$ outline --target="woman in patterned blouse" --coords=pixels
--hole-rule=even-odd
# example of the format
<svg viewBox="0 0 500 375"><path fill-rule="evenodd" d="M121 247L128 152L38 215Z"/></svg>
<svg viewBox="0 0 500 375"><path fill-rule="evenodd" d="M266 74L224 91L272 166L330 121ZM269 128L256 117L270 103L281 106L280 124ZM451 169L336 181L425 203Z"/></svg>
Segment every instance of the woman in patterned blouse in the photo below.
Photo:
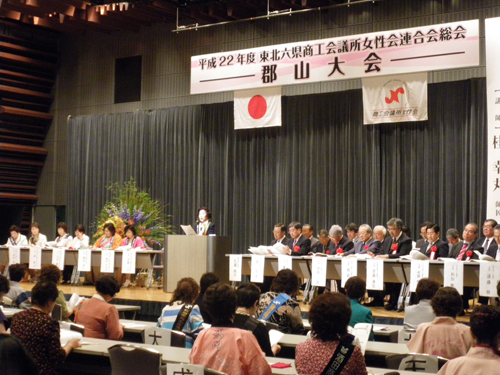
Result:
<svg viewBox="0 0 500 375"><path fill-rule="evenodd" d="M298 345L296 349L296 354L295 363L298 374L320 375L328 365L334 354L340 341L347 336L347 327L350 321L352 313L349 300L345 295L338 293L325 293L315 299L309 312L309 319L312 329L312 339ZM342 375L366 375L367 371L365 361L362 353L359 347L355 346L354 350L340 373Z"/></svg>
<svg viewBox="0 0 500 375"><path fill-rule="evenodd" d="M11 327L11 334L20 340L29 353L33 358L39 370L39 375L48 375L57 374L57 369L59 365L63 363L67 355L75 348L80 347L80 343L78 339L73 339L69 341L64 348L61 347L59 322L50 316L55 305L55 301L58 295L57 285L52 282L39 281L32 290L32 302L33 306L30 310L24 311L13 316Z"/></svg>

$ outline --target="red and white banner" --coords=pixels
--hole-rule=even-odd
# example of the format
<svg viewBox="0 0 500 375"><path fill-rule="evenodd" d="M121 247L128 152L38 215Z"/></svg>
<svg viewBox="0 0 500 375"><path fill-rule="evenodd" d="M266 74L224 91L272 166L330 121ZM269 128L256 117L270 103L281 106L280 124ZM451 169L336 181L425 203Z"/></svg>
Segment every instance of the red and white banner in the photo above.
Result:
<svg viewBox="0 0 500 375"><path fill-rule="evenodd" d="M281 126L281 86L275 87L234 91L234 121L235 129L243 129L264 127L277 126Z"/></svg>
<svg viewBox="0 0 500 375"><path fill-rule="evenodd" d="M487 201L486 218L491 219L500 220L500 72L498 68L500 65L500 40L498 36L500 35L500 18L485 19L486 65L487 91L487 124L488 122L487 141L483 146L487 149Z"/></svg>
<svg viewBox="0 0 500 375"><path fill-rule="evenodd" d="M362 83L364 118L364 124L372 124L402 122L413 121L424 121L428 119L427 100L427 72L410 74L388 76L373 78L362 79Z"/></svg>
<svg viewBox="0 0 500 375"><path fill-rule="evenodd" d="M268 46L218 53L213 53L191 57L191 94L240 90L253 88L373 77L389 75L452 69L479 65L479 20L471 20L354 35Z"/></svg>

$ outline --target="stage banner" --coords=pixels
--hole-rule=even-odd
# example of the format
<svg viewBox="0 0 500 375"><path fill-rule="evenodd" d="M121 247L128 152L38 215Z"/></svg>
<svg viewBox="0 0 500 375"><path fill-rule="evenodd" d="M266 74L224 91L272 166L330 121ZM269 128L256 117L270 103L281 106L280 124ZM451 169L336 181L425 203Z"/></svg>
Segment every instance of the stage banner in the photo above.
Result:
<svg viewBox="0 0 500 375"><path fill-rule="evenodd" d="M234 128L239 129L258 128L262 127L281 126L281 86L274 87L234 91Z"/></svg>
<svg viewBox="0 0 500 375"><path fill-rule="evenodd" d="M427 72L400 75L396 75L362 79L362 85L364 116L364 124L370 124L389 123L413 121L424 121L428 119L427 100Z"/></svg>
<svg viewBox="0 0 500 375"><path fill-rule="evenodd" d="M241 90L253 88L350 79L438 70L446 70L479 65L479 20L470 20L386 31L260 47L241 50L200 55L191 57L191 94Z"/></svg>
<svg viewBox="0 0 500 375"><path fill-rule="evenodd" d="M484 145L487 149L487 200L486 217L500 221L500 72L498 68L500 61L500 40L498 36L500 35L500 18L485 19L486 70L487 84L487 138Z"/></svg>

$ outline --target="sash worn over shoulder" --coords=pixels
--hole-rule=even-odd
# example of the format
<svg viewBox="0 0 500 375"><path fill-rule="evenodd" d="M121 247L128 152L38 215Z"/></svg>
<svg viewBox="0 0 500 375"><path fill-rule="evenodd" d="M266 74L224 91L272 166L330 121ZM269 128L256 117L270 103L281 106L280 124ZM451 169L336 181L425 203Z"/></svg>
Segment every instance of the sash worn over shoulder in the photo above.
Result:
<svg viewBox="0 0 500 375"><path fill-rule="evenodd" d="M264 312L260 315L259 320L261 320L268 321L268 320L274 313L276 311L291 298L290 296L285 293L281 293L271 302Z"/></svg>
<svg viewBox="0 0 500 375"><path fill-rule="evenodd" d="M349 333L345 338L340 341L333 355L325 369L322 371L321 375L339 375L342 371L352 355L356 346L353 343L355 337Z"/></svg>
<svg viewBox="0 0 500 375"><path fill-rule="evenodd" d="M172 330L179 331L183 332L182 331L182 330L186 323L194 306L189 304L185 304L181 309L178 314L174 323Z"/></svg>

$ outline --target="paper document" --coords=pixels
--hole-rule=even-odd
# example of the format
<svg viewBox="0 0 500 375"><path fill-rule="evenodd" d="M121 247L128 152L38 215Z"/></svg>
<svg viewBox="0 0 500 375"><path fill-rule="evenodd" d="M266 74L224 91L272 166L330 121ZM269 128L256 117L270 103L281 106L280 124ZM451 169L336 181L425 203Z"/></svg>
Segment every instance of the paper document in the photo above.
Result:
<svg viewBox="0 0 500 375"><path fill-rule="evenodd" d="M197 235L197 234L194 229L193 229L191 225L181 225L182 230L183 230L186 235Z"/></svg>
<svg viewBox="0 0 500 375"><path fill-rule="evenodd" d="M272 329L268 331L270 332L269 333L270 343L272 347L275 344L279 343L279 342L283 337L284 335L285 334L277 330Z"/></svg>

